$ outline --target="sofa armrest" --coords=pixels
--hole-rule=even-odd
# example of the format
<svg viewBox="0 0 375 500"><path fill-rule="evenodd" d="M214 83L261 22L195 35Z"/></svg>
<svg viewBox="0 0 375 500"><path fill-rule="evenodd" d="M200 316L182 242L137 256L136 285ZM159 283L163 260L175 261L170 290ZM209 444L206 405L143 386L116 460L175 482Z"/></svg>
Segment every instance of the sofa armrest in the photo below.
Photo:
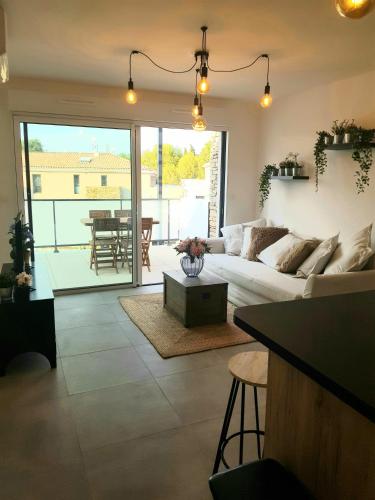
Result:
<svg viewBox="0 0 375 500"><path fill-rule="evenodd" d="M303 295L303 298L309 298L339 294L359 292L364 291L375 290L375 270L365 270L363 271L338 273L340 274L326 275L322 274L318 275L314 274L309 276L306 283Z"/></svg>
<svg viewBox="0 0 375 500"><path fill-rule="evenodd" d="M211 253L216 254L221 254L225 253L224 241L224 237L219 237L215 238L207 238L206 241L211 251Z"/></svg>

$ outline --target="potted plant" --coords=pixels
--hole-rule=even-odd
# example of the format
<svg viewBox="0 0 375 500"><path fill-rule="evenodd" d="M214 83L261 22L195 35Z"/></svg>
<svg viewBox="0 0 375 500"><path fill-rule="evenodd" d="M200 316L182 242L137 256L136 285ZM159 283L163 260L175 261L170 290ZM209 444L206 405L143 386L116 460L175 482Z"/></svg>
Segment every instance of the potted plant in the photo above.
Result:
<svg viewBox="0 0 375 500"><path fill-rule="evenodd" d="M19 273L25 269L30 269L30 255L34 242L32 233L28 224L22 222L22 212L19 212L15 218L8 232L11 236L9 241L11 248L10 256L14 262L13 269L14 271Z"/></svg>
<svg viewBox="0 0 375 500"><path fill-rule="evenodd" d="M299 163L297 159L299 155L299 153L294 153L290 152L283 161L279 163L279 165L280 169L284 169L285 173L285 175L290 176L299 176L303 165Z"/></svg>
<svg viewBox="0 0 375 500"><path fill-rule="evenodd" d="M192 278L193 277L197 277L202 270L204 265L204 256L206 253L210 253L210 249L205 239L196 237L192 238L188 238L179 242L177 246L173 248L177 251L177 254L186 254L181 257L180 261L182 269L188 278Z"/></svg>
<svg viewBox="0 0 375 500"><path fill-rule="evenodd" d="M351 138L353 146L352 159L359 165L359 169L355 172L357 192L359 194L364 192L366 187L368 187L370 182L369 172L372 165L372 148L375 135L375 129L365 129L361 127L353 126L351 133Z"/></svg>
<svg viewBox="0 0 375 500"><path fill-rule="evenodd" d="M11 297L13 284L14 284L14 278L13 274L4 272L0 274L0 302L5 299L7 299Z"/></svg>
<svg viewBox="0 0 375 500"><path fill-rule="evenodd" d="M26 272L22 272L16 275L15 281L14 294L14 298L15 302L24 302L29 300L32 283L32 276Z"/></svg>
<svg viewBox="0 0 375 500"><path fill-rule="evenodd" d="M315 168L315 178L316 192L318 191L319 185L319 175L322 175L325 171L327 164L327 155L325 150L326 142L326 138L330 136L329 132L323 131L317 131L316 133L318 137L315 144L314 148Z"/></svg>
<svg viewBox="0 0 375 500"><path fill-rule="evenodd" d="M334 120L333 124L331 128L331 131L333 135L333 144L338 144L342 143L346 127L348 126L348 122L347 120L343 120L342 122L337 121L339 120Z"/></svg>
<svg viewBox="0 0 375 500"><path fill-rule="evenodd" d="M356 132L358 128L355 124L354 119L352 119L352 121L345 126L344 134L344 138L343 142L346 144L350 144L352 141L353 137Z"/></svg>
<svg viewBox="0 0 375 500"><path fill-rule="evenodd" d="M277 175L278 170L275 164L269 164L264 167L259 180L259 189L260 199L259 204L261 208L263 208L266 200L268 199L271 188L271 178L273 175ZM286 174L282 174L282 169L280 168L279 172L281 176Z"/></svg>

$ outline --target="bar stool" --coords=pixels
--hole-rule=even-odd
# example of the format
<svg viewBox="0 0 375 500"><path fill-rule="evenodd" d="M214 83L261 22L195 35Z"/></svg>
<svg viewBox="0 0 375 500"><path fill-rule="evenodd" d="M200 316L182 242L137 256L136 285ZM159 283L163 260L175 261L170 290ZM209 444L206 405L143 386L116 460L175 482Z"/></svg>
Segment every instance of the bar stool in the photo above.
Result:
<svg viewBox="0 0 375 500"><path fill-rule="evenodd" d="M230 468L224 457L225 448L230 440L238 436L240 437L239 450L239 464L243 464L243 450L244 434L255 434L257 441L257 448L258 458L261 459L260 435L264 435L264 431L260 430L259 425L258 395L257 391L258 387L266 388L267 386L268 352L253 351L240 353L232 357L229 361L228 368L233 377L233 380L226 410L218 446L213 470L213 474L217 474L221 461L228 470ZM253 387L255 411L255 417L256 429L244 430L245 404L245 392L246 384ZM227 437L229 427L240 383L241 383L241 402L240 431L233 434Z"/></svg>

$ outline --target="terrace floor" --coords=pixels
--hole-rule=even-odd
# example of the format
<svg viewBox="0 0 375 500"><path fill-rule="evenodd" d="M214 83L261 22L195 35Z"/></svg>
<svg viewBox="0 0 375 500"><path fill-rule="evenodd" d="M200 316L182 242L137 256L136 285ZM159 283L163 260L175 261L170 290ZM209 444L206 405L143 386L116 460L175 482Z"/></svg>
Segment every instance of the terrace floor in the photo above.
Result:
<svg viewBox="0 0 375 500"><path fill-rule="evenodd" d="M90 249L60 249L58 253L54 253L52 249L36 249L36 260L43 263L48 270L53 290L73 289L78 288L131 283L132 279L131 274L126 266L123 268L119 265L117 274L114 268L100 268L97 276L94 269L90 269L89 261L90 259ZM162 272L179 268L179 260L180 260L172 246L162 245L157 245L150 248L150 252L151 270L149 272L145 266L142 270L142 284L162 283Z"/></svg>

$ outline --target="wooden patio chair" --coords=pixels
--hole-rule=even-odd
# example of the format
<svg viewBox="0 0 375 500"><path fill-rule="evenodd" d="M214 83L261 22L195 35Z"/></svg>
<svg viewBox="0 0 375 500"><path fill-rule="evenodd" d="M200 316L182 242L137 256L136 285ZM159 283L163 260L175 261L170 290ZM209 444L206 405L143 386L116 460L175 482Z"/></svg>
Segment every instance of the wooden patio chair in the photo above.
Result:
<svg viewBox="0 0 375 500"><path fill-rule="evenodd" d="M150 262L149 251L151 244L152 233L153 223L153 218L142 218L142 238L141 242L142 258L142 266L146 266L149 272L151 271L150 266Z"/></svg>
<svg viewBox="0 0 375 500"><path fill-rule="evenodd" d="M122 263L122 268L126 262L128 266L129 272L131 272L132 262L132 242L133 238L132 225L132 210L126 210L120 209L118 210L114 210L115 217L122 218L127 218L128 220L126 224L122 223L120 225L119 251L119 256Z"/></svg>
<svg viewBox="0 0 375 500"><path fill-rule="evenodd" d="M118 274L117 261L117 251L119 242L120 218L94 218L92 229L92 239L90 243L91 247L90 270L94 264L96 275L98 275L98 269L100 264L110 264L101 267L113 267Z"/></svg>
<svg viewBox="0 0 375 500"><path fill-rule="evenodd" d="M99 218L110 218L111 216L111 210L89 210L89 218L94 218L92 219ZM117 217L116 214L115 217Z"/></svg>

